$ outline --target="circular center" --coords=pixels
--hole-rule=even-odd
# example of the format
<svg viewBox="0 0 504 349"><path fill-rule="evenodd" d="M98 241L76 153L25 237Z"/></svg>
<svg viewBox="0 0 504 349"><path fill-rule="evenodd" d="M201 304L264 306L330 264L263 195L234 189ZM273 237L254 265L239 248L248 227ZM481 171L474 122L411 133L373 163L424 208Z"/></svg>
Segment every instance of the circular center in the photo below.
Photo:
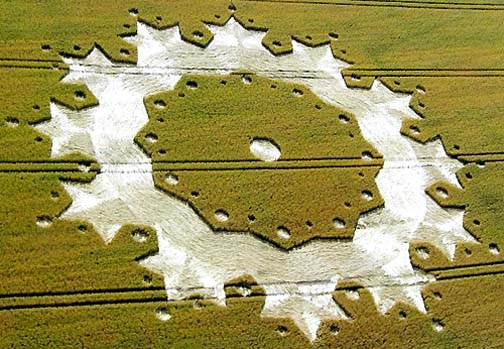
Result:
<svg viewBox="0 0 504 349"><path fill-rule="evenodd" d="M263 161L268 162L272 162L277 160L280 158L281 154L280 148L272 141L267 139L261 138L256 138L251 141L250 146L250 152L257 158Z"/></svg>

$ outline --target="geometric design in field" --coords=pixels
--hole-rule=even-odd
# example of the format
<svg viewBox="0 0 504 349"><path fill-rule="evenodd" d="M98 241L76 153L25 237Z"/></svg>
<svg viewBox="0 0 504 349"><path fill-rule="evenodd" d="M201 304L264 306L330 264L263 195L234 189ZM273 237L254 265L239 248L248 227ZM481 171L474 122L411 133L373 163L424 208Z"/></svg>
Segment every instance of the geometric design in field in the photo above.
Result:
<svg viewBox="0 0 504 349"><path fill-rule="evenodd" d="M139 46L138 66L113 64L96 49L85 60L65 59L71 71L64 81L86 83L101 102L97 107L77 112L51 104L51 121L36 126L53 138L53 157L77 150L94 156L102 168L91 183L63 183L73 202L60 218L87 219L106 241L111 241L124 223L154 227L159 241L159 253L142 261L142 265L165 276L166 291L169 300L186 299L198 295L225 304L224 282L245 274L251 275L265 288L266 298L261 314L266 317L291 317L311 340L315 339L320 322L325 318L347 318L332 296L335 286L343 280L358 280L369 289L381 313L386 313L396 302L403 301L425 312L420 290L430 279L412 268L408 252L409 241L428 240L451 256L456 241L472 239L462 226L462 211L442 209L423 191L428 184L443 177L452 181L454 171L462 166L458 161L447 158L439 142L421 144L401 135L399 131L404 117L416 117L408 106L410 96L394 94L377 81L369 90L350 89L345 85L341 73L346 64L334 59L328 47L308 48L294 41L294 54L274 57L260 45L264 33L247 31L232 19L225 26L212 28L216 34L212 42L204 49L183 41L177 28L159 31L139 23L137 36L130 40ZM153 180L157 172L167 172L159 161L152 166L150 157L133 141L139 130L149 122L143 97L161 91L171 91L185 74L220 75L244 70L260 72L262 76L304 86L329 104L341 107L355 115L362 134L383 156L383 167L374 179L386 206L360 218L352 240L317 239L286 252L267 243L251 234L232 234L214 233L189 205L156 188ZM277 166L290 150L282 144L269 144L264 142L247 143L243 153L264 166ZM259 161L249 154L251 145L254 154L273 162ZM184 179L169 177L170 181L182 184Z"/></svg>
<svg viewBox="0 0 504 349"><path fill-rule="evenodd" d="M315 238L352 238L360 215L384 204L374 179L384 162L376 149L363 138L355 116L335 106L324 103L305 86L270 79L249 74L232 74L224 76L185 75L171 91L155 94L144 99L150 117L149 122L137 135L136 140L152 158L156 186L189 202L216 231L249 232L288 250Z"/></svg>

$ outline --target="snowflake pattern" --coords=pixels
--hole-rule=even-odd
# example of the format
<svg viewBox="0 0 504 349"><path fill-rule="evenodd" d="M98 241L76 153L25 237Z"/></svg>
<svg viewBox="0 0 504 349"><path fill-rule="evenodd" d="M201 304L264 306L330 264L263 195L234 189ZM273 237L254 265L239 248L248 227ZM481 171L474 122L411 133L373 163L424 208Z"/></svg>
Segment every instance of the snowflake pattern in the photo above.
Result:
<svg viewBox="0 0 504 349"><path fill-rule="evenodd" d="M159 253L140 262L145 266L164 275L168 299L182 299L196 292L224 305L225 297L223 286L227 280L246 274L252 275L266 290L266 301L262 312L264 316L290 316L311 340L315 339L321 319L328 317L345 318L345 314L331 297L338 280L357 280L370 289L380 310L385 313L396 301L408 302L425 312L420 290L431 278L411 267L408 252L409 241L423 239L431 242L453 256L456 242L474 240L462 227L462 210L442 210L424 191L429 183L438 179L446 179L456 184L454 172L461 167L460 163L447 157L439 140L423 145L402 136L399 131L403 117L418 118L408 106L410 96L393 93L377 81L369 91L346 88L340 71L348 65L333 58L328 46L310 48L294 42L294 53L277 58L260 45L264 33L247 31L232 19L223 27L214 27L215 38L205 50L181 41L177 27L159 31L138 23L138 35L127 40L138 45L138 66L111 63L96 49L84 60L64 58L70 66L70 73L64 80L86 83L100 101L100 106L82 111L69 110L55 104L51 105L52 119L36 126L53 138L53 156L79 150L95 157L101 165L101 171L91 183L63 183L74 202L60 217L86 219L93 223L105 240L109 241L122 224L130 223L151 225L158 233ZM355 114L364 137L384 155L385 164L376 179L386 207L361 217L353 241L315 241L286 253L250 235L214 234L187 204L171 197L153 186L151 161L132 140L148 119L142 100L148 94L171 89L184 73L225 74L240 69L247 69L272 78L305 84L318 96L328 103L340 106Z"/></svg>

